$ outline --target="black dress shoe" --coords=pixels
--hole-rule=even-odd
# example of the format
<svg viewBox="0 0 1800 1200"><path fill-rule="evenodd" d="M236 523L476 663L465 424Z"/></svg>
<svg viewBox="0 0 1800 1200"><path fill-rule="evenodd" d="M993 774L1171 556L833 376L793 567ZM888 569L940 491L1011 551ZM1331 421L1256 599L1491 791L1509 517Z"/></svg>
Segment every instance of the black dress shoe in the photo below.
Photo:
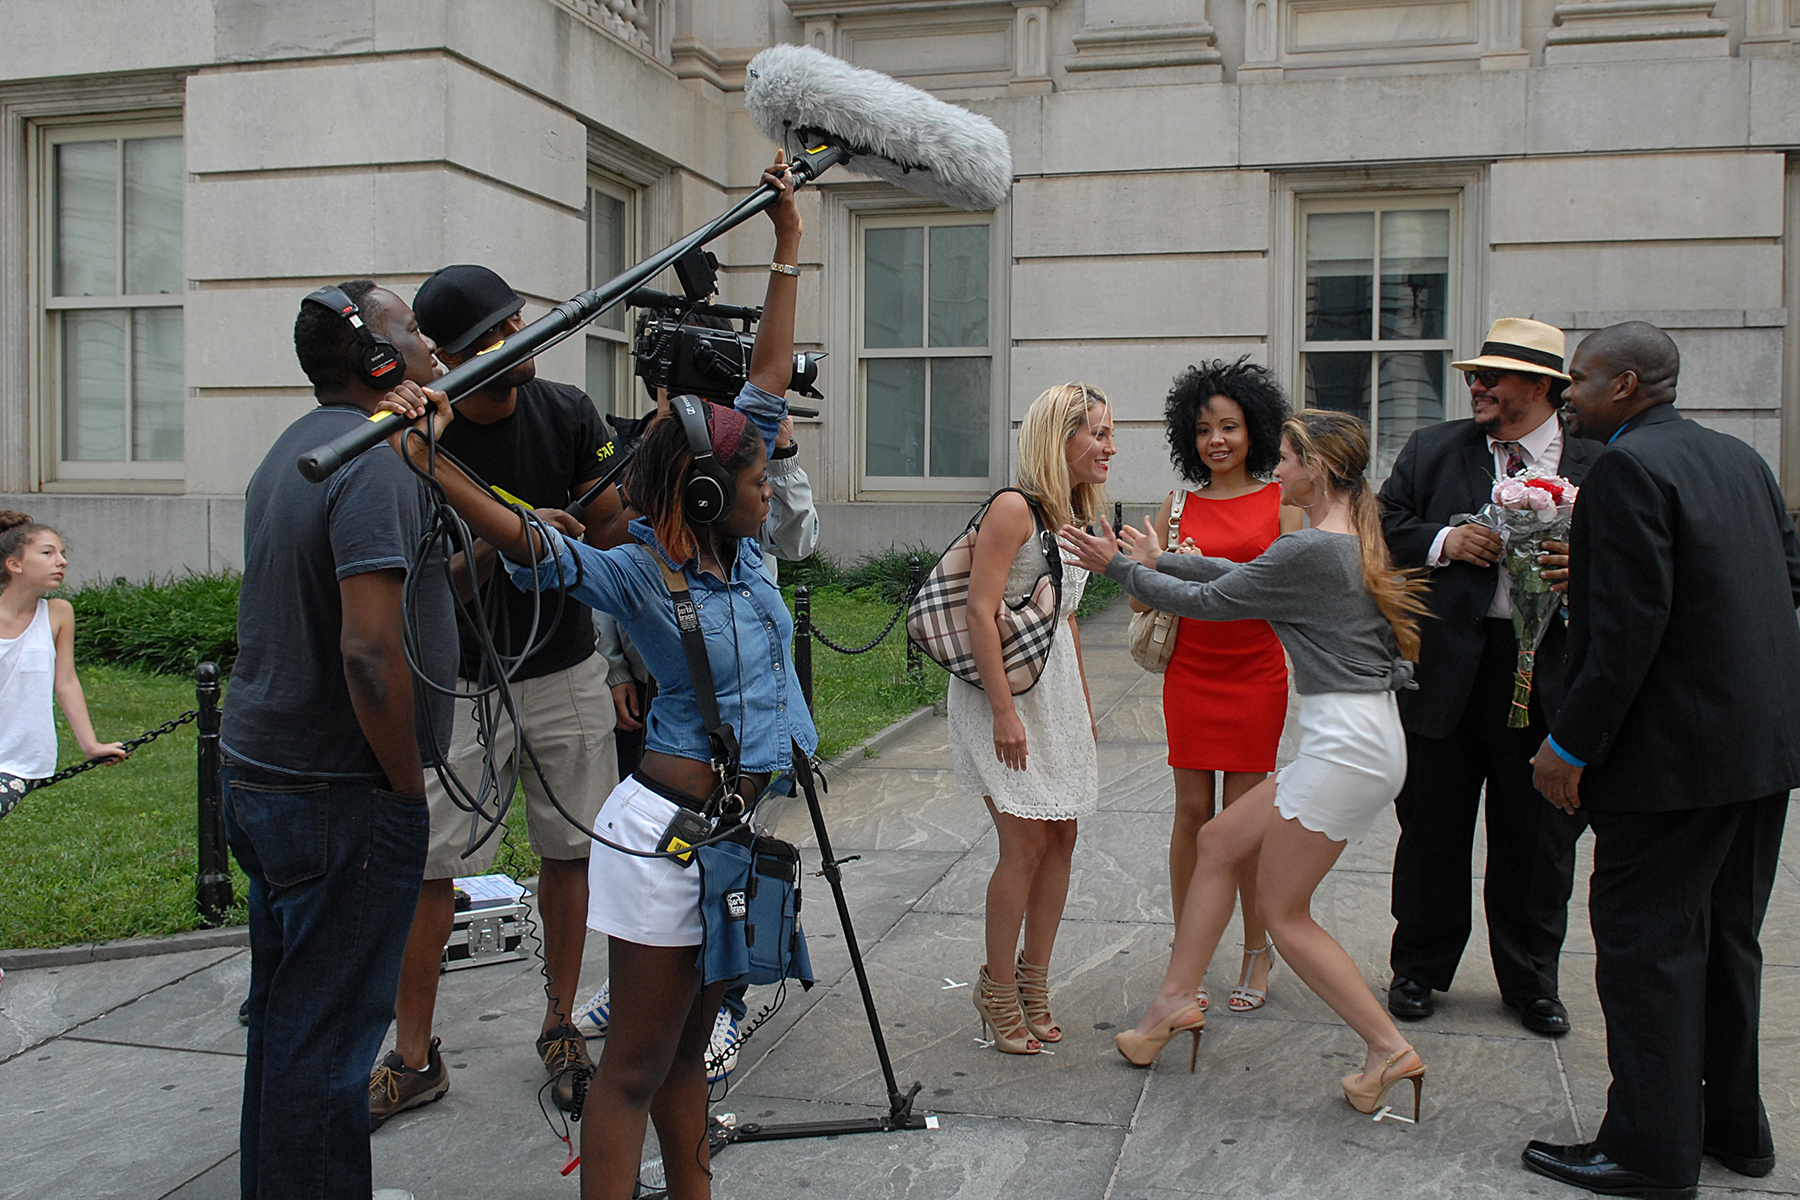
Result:
<svg viewBox="0 0 1800 1200"><path fill-rule="evenodd" d="M1674 1185L1654 1179L1621 1166L1596 1149L1594 1143L1559 1145L1534 1140L1529 1143L1521 1158L1523 1165L1531 1171L1598 1194L1641 1197L1645 1200L1692 1200L1698 1194L1696 1185Z"/></svg>
<svg viewBox="0 0 1800 1200"><path fill-rule="evenodd" d="M1760 1178L1767 1176L1773 1171L1777 1159L1773 1153L1766 1156L1747 1156L1735 1154L1725 1150L1708 1147L1703 1149L1704 1155L1715 1159L1729 1170L1747 1177Z"/></svg>
<svg viewBox="0 0 1800 1200"><path fill-rule="evenodd" d="M1406 1020L1418 1020L1431 1016L1435 1010L1433 991L1428 985L1396 975L1389 984L1387 1006L1393 1016Z"/></svg>
<svg viewBox="0 0 1800 1200"><path fill-rule="evenodd" d="M1563 1004L1555 997L1541 997L1521 1002L1505 1001L1506 1005L1517 1013L1522 1025L1530 1031L1554 1037L1559 1037L1569 1032L1571 1027L1569 1016Z"/></svg>

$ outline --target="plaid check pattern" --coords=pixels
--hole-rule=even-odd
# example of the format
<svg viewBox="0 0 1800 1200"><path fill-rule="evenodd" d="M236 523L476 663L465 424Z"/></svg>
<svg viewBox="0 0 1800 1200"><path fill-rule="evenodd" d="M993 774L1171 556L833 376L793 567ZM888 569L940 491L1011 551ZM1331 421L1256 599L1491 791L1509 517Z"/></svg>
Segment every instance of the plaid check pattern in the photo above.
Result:
<svg viewBox="0 0 1800 1200"><path fill-rule="evenodd" d="M921 585L906 618L907 637L922 653L964 681L982 686L968 634L967 599L974 547L981 520L995 497L990 497L946 550ZM1053 535L1045 528L1036 504L1032 504L1033 516L1049 569L1038 578L1030 595L1018 604L1005 603L998 614L1003 664L1012 694L1027 692L1037 681L1054 639L1061 596L1061 554Z"/></svg>

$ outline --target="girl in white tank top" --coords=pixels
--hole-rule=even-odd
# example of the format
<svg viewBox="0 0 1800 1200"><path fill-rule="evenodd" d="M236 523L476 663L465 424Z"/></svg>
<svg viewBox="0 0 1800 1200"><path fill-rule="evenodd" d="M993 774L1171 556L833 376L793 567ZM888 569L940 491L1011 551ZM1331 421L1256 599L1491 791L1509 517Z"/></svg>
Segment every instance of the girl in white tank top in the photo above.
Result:
<svg viewBox="0 0 1800 1200"><path fill-rule="evenodd" d="M74 614L69 602L44 596L61 586L67 565L57 532L16 512L0 512L0 566L4 566L4 590L0 590L0 774L33 781L55 774L57 745L51 701L58 701L85 757L121 761L127 756L120 742L100 743L96 738L73 662Z"/></svg>

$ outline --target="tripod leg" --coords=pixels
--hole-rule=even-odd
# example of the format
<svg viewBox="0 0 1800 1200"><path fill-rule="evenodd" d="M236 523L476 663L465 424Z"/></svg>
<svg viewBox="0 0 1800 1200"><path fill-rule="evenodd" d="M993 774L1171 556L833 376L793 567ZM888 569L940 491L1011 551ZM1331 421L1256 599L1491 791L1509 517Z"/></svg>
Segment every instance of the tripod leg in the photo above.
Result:
<svg viewBox="0 0 1800 1200"><path fill-rule="evenodd" d="M821 855L823 873L832 889L840 921L890 1100L890 1123L899 1128L923 1127L923 1119L911 1115L911 1105L921 1086L916 1083L904 1096L899 1090L842 885L840 868L833 852L817 795L816 784L808 755L794 742L791 753L797 780L805 796Z"/></svg>

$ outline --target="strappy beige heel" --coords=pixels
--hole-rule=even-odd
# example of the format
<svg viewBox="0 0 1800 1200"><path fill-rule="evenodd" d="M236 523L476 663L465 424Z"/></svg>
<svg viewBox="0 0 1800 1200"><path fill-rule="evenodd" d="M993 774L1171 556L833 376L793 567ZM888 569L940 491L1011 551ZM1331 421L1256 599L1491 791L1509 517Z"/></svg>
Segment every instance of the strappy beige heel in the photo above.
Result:
<svg viewBox="0 0 1800 1200"><path fill-rule="evenodd" d="M1048 1003L1047 966L1029 963L1020 952L1015 964L1018 993L1025 1022L1031 1034L1043 1043L1056 1043L1062 1040L1062 1032L1052 1019Z"/></svg>
<svg viewBox="0 0 1800 1200"><path fill-rule="evenodd" d="M991 1029L993 1047L1005 1054L1035 1054L1041 1052L1042 1045L1032 1034L1023 1014L1018 983L1000 984L993 980L984 964L979 973L973 1000L981 1020L984 1037Z"/></svg>

